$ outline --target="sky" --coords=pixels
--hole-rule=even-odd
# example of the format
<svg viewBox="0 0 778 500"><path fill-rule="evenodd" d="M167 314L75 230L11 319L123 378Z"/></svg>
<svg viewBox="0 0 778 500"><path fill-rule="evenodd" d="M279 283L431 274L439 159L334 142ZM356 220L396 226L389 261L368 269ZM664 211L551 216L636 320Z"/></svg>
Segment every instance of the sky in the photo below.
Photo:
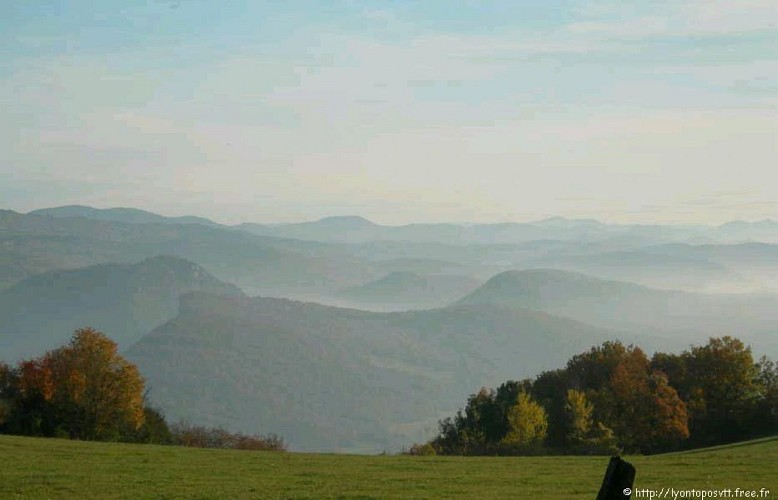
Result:
<svg viewBox="0 0 778 500"><path fill-rule="evenodd" d="M199 214L221 222L290 222L339 215L359 215L380 223L525 221L548 217L593 218L616 223L717 223L778 217L778 6L774 0L627 1L623 0L399 1L99 0L0 2L0 208L22 211L73 203L101 207L132 206L167 215Z"/></svg>

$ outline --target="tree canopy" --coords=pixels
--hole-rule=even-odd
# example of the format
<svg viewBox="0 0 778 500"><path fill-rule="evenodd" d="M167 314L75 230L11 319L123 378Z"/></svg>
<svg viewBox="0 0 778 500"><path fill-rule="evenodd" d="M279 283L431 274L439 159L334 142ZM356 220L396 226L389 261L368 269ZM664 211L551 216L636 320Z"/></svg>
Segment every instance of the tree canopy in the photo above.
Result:
<svg viewBox="0 0 778 500"><path fill-rule="evenodd" d="M13 381L5 385L1 395L8 410L4 425L9 432L49 436L59 436L90 440L118 440L124 434L138 430L145 422L144 401L144 381L136 367L120 356L115 342L96 330L85 328L76 331L68 345L49 352L38 358L22 361L16 370L6 369Z"/></svg>
<svg viewBox="0 0 778 500"><path fill-rule="evenodd" d="M778 366L765 357L755 364L750 349L737 339L727 336L710 339L706 345L694 346L680 354L655 353L651 359L638 347L611 341L592 348L571 358L565 368L544 372L534 379L521 382L508 381L495 390L483 389L469 398L466 406L454 418L441 421L439 435L427 444L438 454L484 454L537 452L540 445L548 451L572 453L612 453L618 449L628 452L653 453L735 441L778 432Z"/></svg>

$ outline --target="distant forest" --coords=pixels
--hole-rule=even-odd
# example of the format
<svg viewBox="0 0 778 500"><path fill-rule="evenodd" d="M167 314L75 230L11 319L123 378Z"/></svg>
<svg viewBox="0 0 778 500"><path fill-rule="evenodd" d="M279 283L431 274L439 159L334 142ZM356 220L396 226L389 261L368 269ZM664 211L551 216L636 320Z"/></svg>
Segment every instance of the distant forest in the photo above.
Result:
<svg viewBox="0 0 778 500"><path fill-rule="evenodd" d="M564 368L543 372L533 380L507 381L495 389L483 389L469 397L465 406L453 417L440 421L438 435L430 441L410 447L410 454L474 455L547 454L608 454L621 452L650 454L726 443L778 433L778 365L764 357L755 362L750 349L738 339L727 336L710 339L706 345L695 346L679 355L657 352L650 358L638 347L610 341L571 358Z"/></svg>

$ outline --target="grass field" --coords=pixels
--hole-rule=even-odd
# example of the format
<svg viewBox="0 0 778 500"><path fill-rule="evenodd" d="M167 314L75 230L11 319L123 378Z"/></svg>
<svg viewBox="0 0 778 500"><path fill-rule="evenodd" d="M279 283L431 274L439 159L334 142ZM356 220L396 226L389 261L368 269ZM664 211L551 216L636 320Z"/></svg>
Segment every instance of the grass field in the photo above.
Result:
<svg viewBox="0 0 778 500"><path fill-rule="evenodd" d="M485 457L473 458L451 457L366 456L189 449L172 447L102 443L0 436L0 498L407 498L486 498L591 499L595 497L608 461L608 457ZM765 488L772 490L769 498L778 499L778 437L705 450L648 457L626 457L638 468L635 488L720 489L734 489L758 490Z"/></svg>

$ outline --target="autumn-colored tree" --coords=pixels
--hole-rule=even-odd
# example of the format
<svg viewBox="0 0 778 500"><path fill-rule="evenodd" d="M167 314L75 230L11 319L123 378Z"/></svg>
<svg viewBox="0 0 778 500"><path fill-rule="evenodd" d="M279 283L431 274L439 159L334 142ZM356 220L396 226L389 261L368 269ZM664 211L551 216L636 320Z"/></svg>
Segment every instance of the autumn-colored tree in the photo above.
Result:
<svg viewBox="0 0 778 500"><path fill-rule="evenodd" d="M575 388L586 390L597 390L607 386L617 366L633 351L639 349L633 346L624 346L620 341L606 341L602 345L593 347L588 351L574 356L568 361L566 371L569 385Z"/></svg>
<svg viewBox="0 0 778 500"><path fill-rule="evenodd" d="M144 423L144 381L136 367L119 355L117 344L101 333L89 328L76 331L68 346L51 353L52 363L52 373L56 381L55 401L72 410L72 418L69 427L72 436L83 439L101 439L118 438L124 428L137 429Z"/></svg>
<svg viewBox="0 0 778 500"><path fill-rule="evenodd" d="M641 350L633 349L616 368L610 382L610 389L613 396L610 419L607 423L614 429L623 446L632 451L650 452L678 447L682 441L689 437L688 418L685 405L674 388L670 386L665 375L658 371L651 372L649 360Z"/></svg>
<svg viewBox="0 0 778 500"><path fill-rule="evenodd" d="M534 381L506 382L496 391L485 389L471 396L465 409L441 422L440 435L430 443L438 454L467 454L532 452L532 445L543 443L543 447L562 452L592 454L612 454L618 450L633 452L653 453L704 444L714 444L778 432L778 365L765 358L754 364L749 349L735 338L723 337L680 354L656 353L650 361L640 348L615 342L606 342L572 358L565 368L541 373Z"/></svg>
<svg viewBox="0 0 778 500"><path fill-rule="evenodd" d="M567 440L570 445L577 446L581 444L588 438L593 426L593 406L587 399L584 392L573 389L568 389L565 404L565 412L567 419L567 425L568 433Z"/></svg>
<svg viewBox="0 0 778 500"><path fill-rule="evenodd" d="M689 436L686 408L683 402L661 373L652 371L649 359L641 349L632 345L626 346L618 342L607 342L587 352L572 358L567 367L569 379L572 386L583 390L593 405L593 420L613 430L621 446L628 450L648 452L678 446L680 442Z"/></svg>
<svg viewBox="0 0 778 500"><path fill-rule="evenodd" d="M509 430L502 440L502 444L518 449L531 447L541 445L546 436L548 426L547 415L545 409L533 400L530 395L525 392L521 392L518 396L516 402L508 411L507 417L509 425Z"/></svg>
<svg viewBox="0 0 778 500"><path fill-rule="evenodd" d="M143 388L144 382L137 368L119 355L116 343L101 333L89 328L76 330L69 345L47 353L40 358L22 362L19 366L19 396L17 426L14 430L25 434L58 435L65 434L73 438L92 440L120 439L125 431L138 429L144 421Z"/></svg>

